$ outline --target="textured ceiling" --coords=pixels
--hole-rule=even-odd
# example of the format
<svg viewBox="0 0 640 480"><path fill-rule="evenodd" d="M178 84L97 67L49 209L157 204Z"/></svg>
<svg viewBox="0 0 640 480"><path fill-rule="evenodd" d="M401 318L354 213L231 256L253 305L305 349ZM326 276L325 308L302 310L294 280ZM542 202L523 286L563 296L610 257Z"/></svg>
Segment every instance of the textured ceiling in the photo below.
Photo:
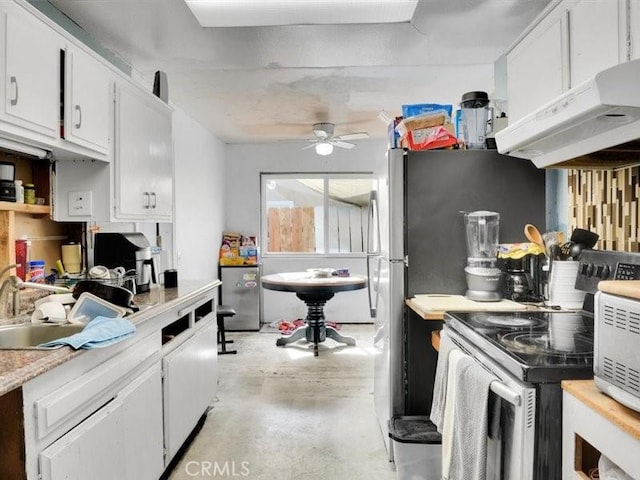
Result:
<svg viewBox="0 0 640 480"><path fill-rule="evenodd" d="M335 123L337 135L354 131L368 131L373 138L386 136L386 126L377 117L383 109L390 116L400 114L401 105L409 103L458 103L462 93L472 90L494 91L494 62L550 0L420 0L411 23L368 25L311 25L276 27L202 28L182 0L50 0L54 5L105 47L117 53L147 85L152 86L154 71L161 70L167 73L169 100L214 133L221 140L229 143L268 142L312 138L312 123L323 121Z"/></svg>

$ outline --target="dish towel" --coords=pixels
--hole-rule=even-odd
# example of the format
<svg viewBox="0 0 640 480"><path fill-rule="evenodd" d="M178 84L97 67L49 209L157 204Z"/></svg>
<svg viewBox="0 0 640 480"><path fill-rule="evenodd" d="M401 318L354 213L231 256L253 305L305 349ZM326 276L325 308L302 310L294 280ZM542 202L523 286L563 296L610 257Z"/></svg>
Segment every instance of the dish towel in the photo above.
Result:
<svg viewBox="0 0 640 480"><path fill-rule="evenodd" d="M467 356L460 350L453 348L449 354L448 368L446 382L446 395L444 413L442 421L442 479L448 479L452 455L453 445L453 435L454 431L457 390L458 369L459 361Z"/></svg>
<svg viewBox="0 0 640 480"><path fill-rule="evenodd" d="M81 348L86 349L103 348L124 340L134 334L136 329L134 325L127 319L123 318L114 318L98 316L93 319L84 327L82 331L73 335L48 342L39 345L39 347L46 348L54 348L67 345L75 349Z"/></svg>
<svg viewBox="0 0 640 480"><path fill-rule="evenodd" d="M457 362L455 376L455 391L452 399L455 403L452 428L450 464L448 468L448 477L443 478L453 480L486 480L486 473L489 403L490 383L497 379L469 356L464 355ZM445 446L443 437L443 451Z"/></svg>
<svg viewBox="0 0 640 480"><path fill-rule="evenodd" d="M448 335L446 330L442 330L440 338L440 343L434 383L434 390L430 416L430 419L437 428L438 432L442 434L442 422L444 414L446 393L447 393L447 382L449 359L449 355L455 346Z"/></svg>

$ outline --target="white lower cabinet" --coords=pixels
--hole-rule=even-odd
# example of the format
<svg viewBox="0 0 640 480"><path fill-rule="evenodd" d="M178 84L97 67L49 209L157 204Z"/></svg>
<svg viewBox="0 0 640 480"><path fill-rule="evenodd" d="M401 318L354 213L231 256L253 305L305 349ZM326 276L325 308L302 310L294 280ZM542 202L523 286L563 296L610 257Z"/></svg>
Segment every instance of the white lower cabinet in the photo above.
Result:
<svg viewBox="0 0 640 480"><path fill-rule="evenodd" d="M637 427L638 421L636 412L621 413L626 409L602 393L589 393L589 390L595 391L595 387L588 389L581 388L590 394L589 399L596 399L600 411L596 410L566 391L563 392L563 456L563 480L577 479L588 480L591 471L597 467L600 455L604 455L619 468L632 478L640 479L640 435ZM612 418L605 417L613 414Z"/></svg>
<svg viewBox="0 0 640 480"><path fill-rule="evenodd" d="M22 387L24 450L19 458L13 459L14 464L24 463L24 476L16 477L32 480L157 480L195 427L215 396L217 388L217 325L215 319L215 284L211 288L174 305L140 324L134 337L106 348L88 351L26 382Z"/></svg>
<svg viewBox="0 0 640 480"><path fill-rule="evenodd" d="M164 469L162 435L162 404L161 371L159 362L135 379L112 400L40 453L39 460L42 480L67 480L74 479L111 480L116 479L129 480L158 479Z"/></svg>
<svg viewBox="0 0 640 480"><path fill-rule="evenodd" d="M164 415L166 458L165 463L169 463L201 417L216 394L217 386L216 368L217 364L217 328L215 322L211 321L163 358L164 382ZM200 321L206 321L207 316ZM213 318L213 313L208 316Z"/></svg>

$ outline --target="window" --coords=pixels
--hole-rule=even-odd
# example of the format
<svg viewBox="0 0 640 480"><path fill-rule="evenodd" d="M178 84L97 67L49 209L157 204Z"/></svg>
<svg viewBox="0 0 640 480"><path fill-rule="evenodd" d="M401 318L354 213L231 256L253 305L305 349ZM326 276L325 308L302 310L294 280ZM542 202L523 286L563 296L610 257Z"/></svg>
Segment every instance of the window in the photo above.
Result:
<svg viewBox="0 0 640 480"><path fill-rule="evenodd" d="M345 254L365 252L369 194L374 188L375 179L372 174L261 174L262 194L262 254Z"/></svg>

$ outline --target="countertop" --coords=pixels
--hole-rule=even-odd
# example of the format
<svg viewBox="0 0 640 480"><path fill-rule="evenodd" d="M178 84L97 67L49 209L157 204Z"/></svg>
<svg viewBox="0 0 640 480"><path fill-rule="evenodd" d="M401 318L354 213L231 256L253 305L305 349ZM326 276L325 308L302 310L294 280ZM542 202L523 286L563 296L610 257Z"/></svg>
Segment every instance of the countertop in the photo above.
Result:
<svg viewBox="0 0 640 480"><path fill-rule="evenodd" d="M36 350L32 349L18 350L0 350L0 396L20 386L29 380L77 356L87 352L87 350L74 350L68 346L52 350ZM150 291L134 296L134 302L140 307L140 311L132 314L127 317L133 324L139 327L182 301L187 301L219 285L221 281L185 281L181 280L178 287L168 289L158 286L152 287Z"/></svg>
<svg viewBox="0 0 640 480"><path fill-rule="evenodd" d="M594 411L636 439L640 441L640 413L626 407L598 390L593 380L568 380L562 382L562 386L563 390L570 394Z"/></svg>
<svg viewBox="0 0 640 480"><path fill-rule="evenodd" d="M507 300L503 300L500 302L474 302L466 299L462 296L458 295L437 295L443 299L439 300L434 296L425 294L416 296L405 300L405 304L423 319L428 320L443 321L446 308L440 309L426 309L424 306L425 302L420 302L420 297L432 297L439 302L433 301L434 304L440 302L444 305L455 305L457 301L461 307L448 310L450 311L512 311L516 312L531 311L557 311L534 305L525 304L521 304ZM473 307L469 306L473 303Z"/></svg>

